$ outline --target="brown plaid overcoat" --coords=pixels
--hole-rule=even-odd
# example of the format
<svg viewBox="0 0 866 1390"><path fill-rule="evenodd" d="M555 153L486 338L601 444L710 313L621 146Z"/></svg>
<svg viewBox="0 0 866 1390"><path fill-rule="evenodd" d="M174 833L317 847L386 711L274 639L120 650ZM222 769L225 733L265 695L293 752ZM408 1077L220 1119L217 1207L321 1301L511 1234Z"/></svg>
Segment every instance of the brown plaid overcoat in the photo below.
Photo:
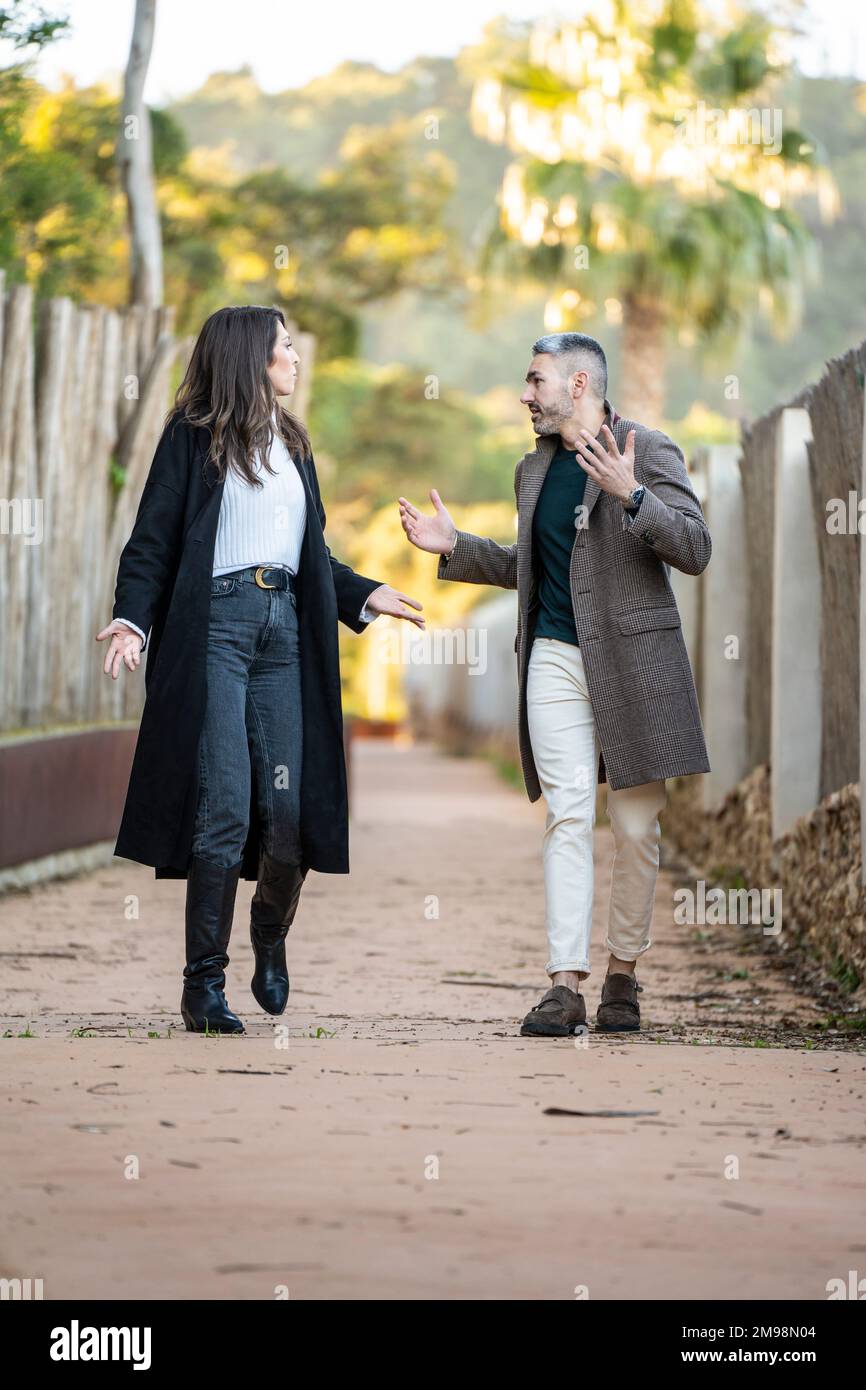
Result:
<svg viewBox="0 0 866 1390"><path fill-rule="evenodd" d="M598 779L615 790L665 778L710 771L694 681L669 576L671 566L687 574L700 575L711 558L711 539L699 502L689 482L682 452L666 434L619 416L605 400L606 421L622 451L629 431L635 429L635 475L647 490L634 517L587 476L583 527L576 529L570 565L570 585L577 632L600 745ZM437 577L518 590L518 626L516 642L519 687L519 741L525 786L532 802L542 795L528 731L526 696L527 670L537 612L537 579L533 551L533 515L546 472L559 440L556 435L540 437L536 448L521 459L514 474L519 526L517 543L506 546L459 530L450 557L440 557Z"/></svg>

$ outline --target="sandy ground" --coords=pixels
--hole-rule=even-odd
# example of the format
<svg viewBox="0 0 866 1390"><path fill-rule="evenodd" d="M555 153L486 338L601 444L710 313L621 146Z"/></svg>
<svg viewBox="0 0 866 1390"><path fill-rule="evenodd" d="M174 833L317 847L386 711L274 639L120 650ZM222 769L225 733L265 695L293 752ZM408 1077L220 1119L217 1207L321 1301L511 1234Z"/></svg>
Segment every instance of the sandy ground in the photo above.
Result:
<svg viewBox="0 0 866 1390"><path fill-rule="evenodd" d="M184 885L124 861L87 876L7 895L0 903L3 1124L0 1134L0 1276L43 1279L45 1298L273 1299L468 1299L695 1298L826 1299L826 1280L866 1270L866 1057L863 1042L821 1026L827 1008L797 987L785 956L768 956L760 928L676 926L671 872L659 878L652 948L639 971L644 1029L638 1037L591 1034L575 1041L520 1038L518 1022L546 986L540 843L543 810L503 784L485 763L448 759L428 749L357 744L351 877L310 875L290 940L291 1002L283 1020L269 1020L252 1001L246 911L253 884L239 889L228 996L249 1030L244 1038L207 1039L178 1031ZM597 882L593 973L584 988L592 1024L605 965L603 939L612 839L602 824L596 838Z"/></svg>

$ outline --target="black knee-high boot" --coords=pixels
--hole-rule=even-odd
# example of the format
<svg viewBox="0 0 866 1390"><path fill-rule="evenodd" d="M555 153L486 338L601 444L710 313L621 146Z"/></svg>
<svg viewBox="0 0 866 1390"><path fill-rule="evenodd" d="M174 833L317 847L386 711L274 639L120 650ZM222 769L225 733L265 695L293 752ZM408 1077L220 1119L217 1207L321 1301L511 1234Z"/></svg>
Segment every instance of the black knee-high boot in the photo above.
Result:
<svg viewBox="0 0 866 1390"><path fill-rule="evenodd" d="M250 934L255 957L255 969L250 988L256 1000L266 1012L277 1016L285 1010L289 994L289 982L285 950L285 939L296 912L301 890L307 869L300 866L282 863L263 851L261 855L257 888L251 902L251 919Z"/></svg>
<svg viewBox="0 0 866 1390"><path fill-rule="evenodd" d="M188 868L186 906L186 966L183 973L185 982L181 1004L182 1016L188 1031L223 1033L244 1033L243 1023L228 1007L224 994L225 968L229 960L227 952L232 926L234 905L242 861L228 869L192 856Z"/></svg>

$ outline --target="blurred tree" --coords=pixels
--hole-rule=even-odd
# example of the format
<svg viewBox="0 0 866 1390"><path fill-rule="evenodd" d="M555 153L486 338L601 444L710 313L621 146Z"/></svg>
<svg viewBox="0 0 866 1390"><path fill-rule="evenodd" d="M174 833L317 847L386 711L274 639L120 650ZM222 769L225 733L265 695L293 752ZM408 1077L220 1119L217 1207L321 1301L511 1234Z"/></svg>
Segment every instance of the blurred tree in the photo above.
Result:
<svg viewBox="0 0 866 1390"><path fill-rule="evenodd" d="M0 5L0 41L11 43L16 49L25 50L29 48L42 49L69 28L69 18L50 16L42 5L28 0L12 0Z"/></svg>
<svg viewBox="0 0 866 1390"><path fill-rule="evenodd" d="M764 16L743 11L731 23L695 0L592 0L578 23L537 25L525 41L522 57L511 56L494 60L478 75L472 100L476 130L519 154L502 181L498 226L489 231L480 262L487 296L497 296L511 276L527 276L554 289L544 318L548 332L577 328L604 305L607 322L622 325L618 403L625 414L655 420L663 415L665 353L672 331L688 346L734 335L760 309L780 333L797 324L804 278L813 271L812 240L799 216L781 204L816 190L825 217L836 215L836 190L813 142L796 129L778 129L782 112L772 106L772 78L784 68L777 55L778 35Z"/></svg>
<svg viewBox="0 0 866 1390"><path fill-rule="evenodd" d="M14 275L18 253L16 232L18 203L32 198L34 181L21 166L20 157L23 127L29 103L30 87L28 64L34 50L41 50L68 27L68 20L51 18L41 6L15 0L0 6L0 40L22 54L20 59L0 69L0 178L3 188L3 197L0 201L0 264Z"/></svg>
<svg viewBox="0 0 866 1390"><path fill-rule="evenodd" d="M15 80L14 116L7 104L0 158L3 198L0 207L0 261L11 279L27 279L40 297L64 294L117 306L125 303L127 266L123 200L117 176L115 146L118 115L118 101L102 88L78 90L68 81L58 92L47 92L22 71Z"/></svg>
<svg viewBox="0 0 866 1390"><path fill-rule="evenodd" d="M310 186L282 169L268 168L237 178L225 150L195 151L161 188L169 299L178 305L181 323L190 326L225 302L280 302L301 329L317 334L319 358L352 355L358 348L358 313L363 306L410 288L433 294L455 276L456 239L440 217L453 183L449 162L434 149L417 153L413 121L404 121L384 130L351 129L345 136L337 168L327 170Z"/></svg>
<svg viewBox="0 0 866 1390"><path fill-rule="evenodd" d="M163 262L161 227L155 186L150 113L144 102L144 91L154 38L157 0L135 0L133 27L125 76L120 126L118 133L117 155L127 206L130 246L130 302L148 308L159 307L163 301Z"/></svg>
<svg viewBox="0 0 866 1390"><path fill-rule="evenodd" d="M364 496L368 508L393 503L399 494L412 494L419 503L426 504L430 487L436 487L444 499L468 503L499 499L513 502L514 464L525 450L525 423L504 420L496 402L491 408L452 389L441 389L435 378L401 366L377 368L356 361L335 361L316 368L310 422L317 461L327 481L328 496L338 501Z"/></svg>
<svg viewBox="0 0 866 1390"><path fill-rule="evenodd" d="M280 302L301 328L317 334L319 360L357 352L361 308L409 288L435 295L455 272L455 234L442 225L440 212L452 189L451 164L434 149L417 148L418 130L411 120L377 132L355 127L345 137L339 165L310 185L277 168L238 176L224 150L189 150L182 128L168 111L152 108L149 114L162 229L166 300L177 307L180 331L195 331L210 311L229 302ZM122 104L106 87L78 89L68 80L55 92L44 90L21 64L0 72L3 101L0 110L0 262L11 280L27 279L41 296L63 294L117 306L126 302L130 248L115 145Z"/></svg>

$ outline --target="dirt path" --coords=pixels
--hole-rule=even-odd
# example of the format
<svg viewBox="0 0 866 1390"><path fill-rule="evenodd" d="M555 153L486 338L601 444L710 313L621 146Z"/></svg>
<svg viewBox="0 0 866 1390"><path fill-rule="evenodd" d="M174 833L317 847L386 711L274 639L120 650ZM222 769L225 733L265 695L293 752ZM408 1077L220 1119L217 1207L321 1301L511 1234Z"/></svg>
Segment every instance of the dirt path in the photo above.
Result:
<svg viewBox="0 0 866 1390"><path fill-rule="evenodd" d="M253 1005L245 912L254 885L239 890L228 995L249 1029L246 1038L208 1040L178 1031L184 885L129 864L0 899L4 1113L0 1147L0 1276L44 1279L45 1298L271 1298L284 1285L292 1298L573 1299L583 1285L591 1298L824 1298L827 1279L866 1272L865 1045L819 1028L822 1010L795 992L785 963L767 964L758 929L675 926L670 874L659 879L653 947L640 973L645 1030L635 1039L592 1034L579 1042L519 1038L519 1020L545 987L540 850L541 807L505 787L483 763L446 759L426 749L367 743L356 748L351 877L311 875L291 937L292 1002L279 1028ZM585 991L592 1021L600 992L611 838L601 827L596 840L597 880L594 969ZM630 1114L555 1114L557 1110Z"/></svg>

